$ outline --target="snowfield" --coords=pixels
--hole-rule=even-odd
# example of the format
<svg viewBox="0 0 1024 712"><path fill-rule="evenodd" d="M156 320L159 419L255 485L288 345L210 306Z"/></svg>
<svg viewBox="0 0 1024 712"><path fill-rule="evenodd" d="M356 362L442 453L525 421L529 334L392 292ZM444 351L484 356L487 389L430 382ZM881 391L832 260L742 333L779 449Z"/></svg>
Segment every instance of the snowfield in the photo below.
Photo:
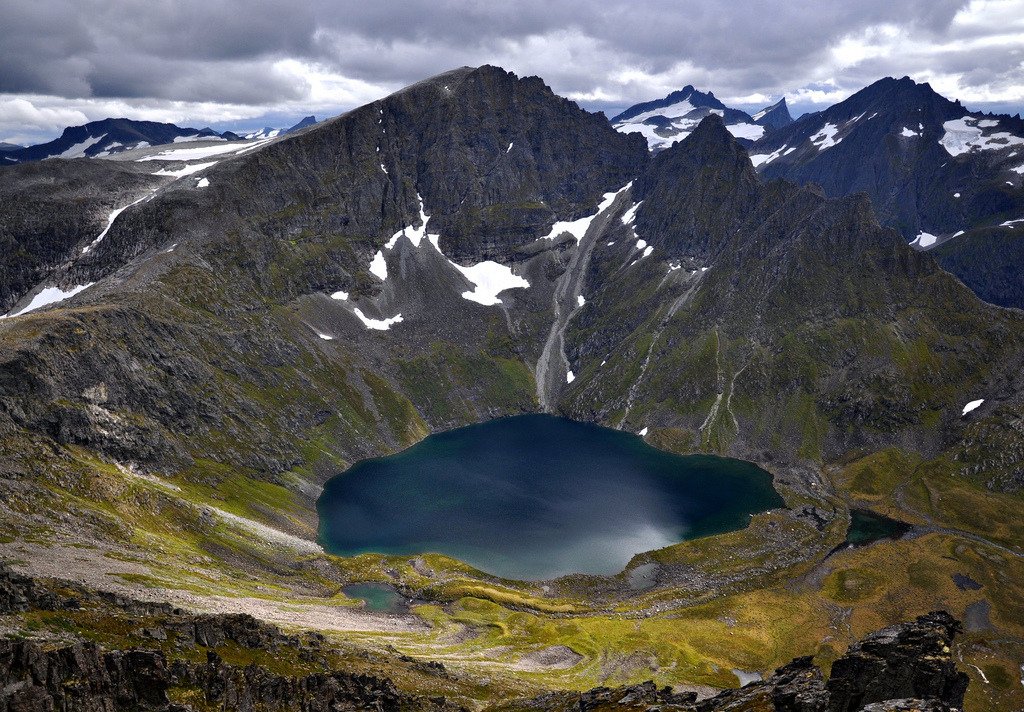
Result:
<svg viewBox="0 0 1024 712"><path fill-rule="evenodd" d="M188 165L180 169L173 170L169 169L161 169L153 173L153 175L168 176L179 178L199 172L215 165L218 161Z"/></svg>
<svg viewBox="0 0 1024 712"><path fill-rule="evenodd" d="M129 208L145 200L151 196L154 192L150 192L127 205L112 211L108 217L107 225L104 229L90 244L83 248L82 252L83 256L102 241L109 231L119 215Z"/></svg>
<svg viewBox="0 0 1024 712"><path fill-rule="evenodd" d="M501 304L502 300L498 297L499 293L507 289L520 288L527 288L531 285L525 279L514 274L508 266L492 261L486 261L465 267L452 263L469 281L475 285L475 290L463 292L461 296L466 299L487 306Z"/></svg>
<svg viewBox="0 0 1024 712"><path fill-rule="evenodd" d="M95 282L90 282L85 284L76 286L68 290L65 290L59 287L47 287L43 289L33 297L29 304L17 312L12 312L6 315L0 316L0 318L5 318L19 316L46 306L66 300L92 286Z"/></svg>
<svg viewBox="0 0 1024 712"><path fill-rule="evenodd" d="M937 236L927 232L922 231L910 244L918 247L925 248L932 246L938 240Z"/></svg>
<svg viewBox="0 0 1024 712"><path fill-rule="evenodd" d="M184 161L197 160L214 156L239 151L239 143L228 143L221 145L181 148L170 148L153 155L147 156L137 159L137 162L156 161Z"/></svg>
<svg viewBox="0 0 1024 712"><path fill-rule="evenodd" d="M59 158L72 159L85 157L85 151L89 148L105 139L107 134L104 134L98 137L91 137L81 142L70 147L61 153L54 156L50 156L47 158Z"/></svg>
<svg viewBox="0 0 1024 712"><path fill-rule="evenodd" d="M976 150L1000 150L1011 146L1024 145L1024 138L1015 135L1008 132L995 132L985 135L982 129L998 127L998 121L992 120L980 120L970 116L966 116L959 119L944 122L943 126L945 133L939 142L951 156L956 156Z"/></svg>

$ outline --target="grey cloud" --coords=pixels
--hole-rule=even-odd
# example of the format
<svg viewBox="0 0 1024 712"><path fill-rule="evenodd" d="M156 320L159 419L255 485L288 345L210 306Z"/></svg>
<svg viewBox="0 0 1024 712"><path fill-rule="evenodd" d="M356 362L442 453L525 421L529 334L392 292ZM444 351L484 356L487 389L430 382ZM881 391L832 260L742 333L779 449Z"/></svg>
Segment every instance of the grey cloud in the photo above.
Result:
<svg viewBox="0 0 1024 712"><path fill-rule="evenodd" d="M507 0L396 0L388 3L359 0L183 0L167 3L140 0L0 0L0 92L45 94L68 97L115 97L264 105L301 100L307 87L271 74L273 62L287 57L316 63L346 77L389 89L462 64L501 63L520 73L541 74L558 92L583 94L614 92L622 102L650 98L657 93L643 79L652 75L700 85L722 96L780 93L822 78L819 68L829 66L831 50L845 37L856 36L872 26L892 24L926 37L951 40L951 21L968 0L823 0L814 4L773 0L692 0L682 3L677 0ZM998 51L973 59L950 51L941 61L977 85L1020 83L1020 57ZM929 57L891 56L865 60L838 80L852 90L885 74L902 74L938 68ZM983 37L1004 32L1016 22L1011 7L1002 22L990 20L956 29L957 37ZM638 79L609 79L612 74L638 69Z"/></svg>

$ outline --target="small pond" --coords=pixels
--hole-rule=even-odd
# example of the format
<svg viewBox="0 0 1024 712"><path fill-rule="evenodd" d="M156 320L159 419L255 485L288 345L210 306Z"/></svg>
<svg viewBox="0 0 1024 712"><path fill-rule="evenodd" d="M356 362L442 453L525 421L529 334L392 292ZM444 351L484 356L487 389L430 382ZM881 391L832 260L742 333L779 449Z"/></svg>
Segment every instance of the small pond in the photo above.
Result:
<svg viewBox="0 0 1024 712"><path fill-rule="evenodd" d="M853 509L851 513L851 520L846 537L846 542L853 546L864 546L885 539L899 539L913 528L910 524L878 514L869 510Z"/></svg>
<svg viewBox="0 0 1024 712"><path fill-rule="evenodd" d="M365 609L373 612L396 613L405 612L408 608L407 600L401 593L394 588L383 584L372 583L351 584L342 588L342 592L346 597L364 601Z"/></svg>

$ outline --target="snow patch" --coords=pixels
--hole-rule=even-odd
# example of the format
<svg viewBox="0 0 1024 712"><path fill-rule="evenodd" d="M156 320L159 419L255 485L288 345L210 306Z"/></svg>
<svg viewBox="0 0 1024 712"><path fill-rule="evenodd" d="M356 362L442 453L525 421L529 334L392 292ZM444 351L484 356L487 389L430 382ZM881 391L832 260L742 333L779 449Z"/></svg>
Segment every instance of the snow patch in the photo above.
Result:
<svg viewBox="0 0 1024 712"><path fill-rule="evenodd" d="M968 402L963 408L962 417L973 411L979 407L984 403L985 399L979 399Z"/></svg>
<svg viewBox="0 0 1024 712"><path fill-rule="evenodd" d="M939 142L950 155L955 156L977 150L997 150L1016 145L1024 145L1024 139L1007 132L995 132L988 135L983 135L982 128L991 128L997 126L998 122L990 120L979 120L970 116L966 116L961 118L944 122L943 127L945 132Z"/></svg>
<svg viewBox="0 0 1024 712"><path fill-rule="evenodd" d="M92 286L95 282L90 282L83 285L79 285L67 290L57 287L47 287L43 289L33 297L29 304L17 312L12 312L1 317L2 318L19 316L46 306L66 300Z"/></svg>
<svg viewBox="0 0 1024 712"><path fill-rule="evenodd" d="M47 158L61 158L72 159L85 157L87 149L100 142L108 135L104 134L98 137L90 137L85 140L70 147L61 153Z"/></svg>
<svg viewBox="0 0 1024 712"><path fill-rule="evenodd" d="M511 150L514 144L514 142L510 142L506 150L506 153L509 153Z"/></svg>
<svg viewBox="0 0 1024 712"><path fill-rule="evenodd" d="M640 201L632 204L630 208L621 216L622 223L627 225L632 223L635 219L637 211L643 201Z"/></svg>
<svg viewBox="0 0 1024 712"><path fill-rule="evenodd" d="M316 332L318 337L323 340L329 341L334 339L334 337L320 332Z"/></svg>
<svg viewBox="0 0 1024 712"><path fill-rule="evenodd" d="M385 245L386 249L390 250L394 248L399 238L403 235L409 238L415 247L419 247L421 241L426 234L427 224L429 220L429 216L425 213L421 196L417 194L419 209L420 227L407 226L395 232Z"/></svg>
<svg viewBox="0 0 1024 712"><path fill-rule="evenodd" d="M839 129L836 124L826 123L817 133L810 137L810 141L817 147L819 151L823 151L840 143L842 139L835 139Z"/></svg>
<svg viewBox="0 0 1024 712"><path fill-rule="evenodd" d="M475 290L463 292L461 296L466 299L487 306L499 304L503 301L496 296L504 290L516 288L527 288L531 285L523 278L514 274L508 266L492 261L485 261L471 266L465 267L452 263L468 280L475 285Z"/></svg>
<svg viewBox="0 0 1024 712"><path fill-rule="evenodd" d="M263 145L269 141L269 139L255 141L252 145L247 146L237 151L235 151L234 155L241 155L257 148Z"/></svg>
<svg viewBox="0 0 1024 712"><path fill-rule="evenodd" d="M787 147L787 145L783 145L775 151L769 154L754 154L749 156L750 159L755 168L761 165L766 165L780 157L788 154L796 150L796 147Z"/></svg>
<svg viewBox="0 0 1024 712"><path fill-rule="evenodd" d="M382 251L377 251L369 266L369 271L383 281L387 279L388 273L386 261Z"/></svg>
<svg viewBox="0 0 1024 712"><path fill-rule="evenodd" d="M755 141L762 137L765 132L764 127L756 124L741 123L731 125L727 124L726 128L734 137L747 139Z"/></svg>
<svg viewBox="0 0 1024 712"><path fill-rule="evenodd" d="M217 136L195 134L197 135L181 136L175 137L172 142L176 144L179 143L191 142L204 140L215 141L226 141L227 139Z"/></svg>
<svg viewBox="0 0 1024 712"><path fill-rule="evenodd" d="M497 295L506 289L519 288L529 288L529 282L513 273L510 267L490 260L468 266L463 266L448 260L450 264L474 285L474 289L460 294L463 298L487 306L502 304ZM439 244L440 235L426 233L430 217L425 212L422 197L417 194L419 204L420 220L420 227L408 226L396 232L385 245L385 249L390 250L394 248L399 238L405 235L415 247L419 249L424 237L442 255ZM370 270L383 280L387 280L387 270L383 252L378 251L370 266Z"/></svg>
<svg viewBox="0 0 1024 712"><path fill-rule="evenodd" d="M567 384L571 384L575 379L575 376L572 370L568 370L566 376L566 380Z"/></svg>
<svg viewBox="0 0 1024 712"><path fill-rule="evenodd" d="M589 216L570 221L556 221L550 231L543 239L551 240L566 232L570 233L577 242L584 236L592 221L612 204L618 194L631 187L632 181L617 191L604 194L602 200L598 206L597 212Z"/></svg>
<svg viewBox="0 0 1024 712"><path fill-rule="evenodd" d="M914 245L919 247L926 248L932 245L937 241L938 237L930 233L922 231L909 245Z"/></svg>
<svg viewBox="0 0 1024 712"><path fill-rule="evenodd" d="M404 321L401 312L393 317L387 318L382 320L366 317L359 308L354 308L355 315L363 322L367 329L380 330L389 330L392 324L398 323Z"/></svg>
<svg viewBox="0 0 1024 712"><path fill-rule="evenodd" d="M922 134L907 127L903 127L901 131L901 136L910 138L911 137L916 137Z"/></svg>
<svg viewBox="0 0 1024 712"><path fill-rule="evenodd" d="M168 149L156 154L136 159L137 162L154 161L183 161L196 160L226 153L234 152L238 150L237 144L230 144L226 145L219 145L199 147Z"/></svg>
<svg viewBox="0 0 1024 712"><path fill-rule="evenodd" d="M184 177L199 172L215 165L218 161L188 165L180 169L173 170L169 169L160 169L151 175L166 176L171 176L177 178Z"/></svg>
<svg viewBox="0 0 1024 712"><path fill-rule="evenodd" d="M331 298L336 300L347 301L349 297L349 293L344 291L337 291L331 294Z"/></svg>
<svg viewBox="0 0 1024 712"><path fill-rule="evenodd" d="M196 187L199 188L204 188L210 185L208 178L204 177L198 179Z"/></svg>
<svg viewBox="0 0 1024 712"><path fill-rule="evenodd" d="M586 301L585 297L582 295L577 296L577 301L578 307L581 307L585 305Z"/></svg>
<svg viewBox="0 0 1024 712"><path fill-rule="evenodd" d="M637 434L641 437L645 437L648 433L648 427L645 426L645 427L641 429Z"/></svg>
<svg viewBox="0 0 1024 712"><path fill-rule="evenodd" d="M120 208L113 210L108 217L108 221L106 226L103 230L90 244L83 248L82 252L83 256L102 241L109 231L117 218L120 214L129 208L141 202L150 197L154 193L150 192L129 204Z"/></svg>

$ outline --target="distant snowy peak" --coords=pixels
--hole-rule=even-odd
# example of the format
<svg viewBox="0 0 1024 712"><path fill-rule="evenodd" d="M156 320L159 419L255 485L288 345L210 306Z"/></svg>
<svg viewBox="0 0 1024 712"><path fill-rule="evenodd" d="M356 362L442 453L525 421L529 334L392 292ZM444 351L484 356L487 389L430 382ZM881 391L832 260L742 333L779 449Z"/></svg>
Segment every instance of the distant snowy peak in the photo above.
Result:
<svg viewBox="0 0 1024 712"><path fill-rule="evenodd" d="M789 125L771 130L747 151L758 173L766 180L781 178L803 184L814 183L830 198L861 192L868 194L881 224L898 230L911 248L932 252L943 267L967 283L984 300L1008 306L1024 306L1024 293L1014 272L1024 252L1011 221L1024 216L1024 121L1018 116L982 114L938 94L930 85L907 78L883 78L823 111L803 115Z"/></svg>
<svg viewBox="0 0 1024 712"><path fill-rule="evenodd" d="M653 151L659 151L688 136L704 118L713 113L722 117L727 129L737 138L755 141L765 133L765 126L758 125L750 115L742 111L727 107L710 92L704 93L689 85L658 100L641 103L629 108L612 119L613 126L622 133L639 133L647 139L649 148Z"/></svg>
<svg viewBox="0 0 1024 712"><path fill-rule="evenodd" d="M245 134L243 138L250 139L263 139L274 138L288 134L308 127L316 124L317 120L313 114L304 118L294 125L288 128L281 128L265 127L261 130Z"/></svg>
<svg viewBox="0 0 1024 712"><path fill-rule="evenodd" d="M135 148L199 140L225 140L221 135L209 128L200 129L179 127L175 124L133 120L122 118L110 118L64 129L59 138L42 144L4 151L3 156L11 162L21 162L60 158L105 157Z"/></svg>
<svg viewBox="0 0 1024 712"><path fill-rule="evenodd" d="M781 128L790 124L794 121L788 109L785 96L780 101L759 111L751 117L755 123L768 129L772 129Z"/></svg>
<svg viewBox="0 0 1024 712"><path fill-rule="evenodd" d="M641 114L656 114L663 113L675 106L692 108L700 107L723 110L728 109L712 92L704 93L697 90L690 84L682 89L671 93L662 99L639 103L627 109L611 119L613 124L634 120L642 120Z"/></svg>
<svg viewBox="0 0 1024 712"><path fill-rule="evenodd" d="M244 134L244 138L249 140L274 138L282 134L286 130L282 129L269 127L265 127L261 130Z"/></svg>
<svg viewBox="0 0 1024 712"><path fill-rule="evenodd" d="M1017 117L987 115L969 111L958 102L950 101L933 90L929 84L915 82L906 76L902 79L886 78L873 83L845 100L822 111L802 116L797 120L773 130L756 142L750 152L756 166L762 170L772 165L772 176L779 175L783 165L803 165L814 160L824 152L844 142L844 158L865 159L886 149L893 137L898 137L901 151L922 150L937 143L952 157L970 154L991 153L993 160L1013 162L1015 150L1024 155L1024 123ZM754 119L761 124L781 103L755 114ZM1013 171L1018 163L1024 172L1024 157L1000 169ZM812 175L805 178L819 182L823 177Z"/></svg>

